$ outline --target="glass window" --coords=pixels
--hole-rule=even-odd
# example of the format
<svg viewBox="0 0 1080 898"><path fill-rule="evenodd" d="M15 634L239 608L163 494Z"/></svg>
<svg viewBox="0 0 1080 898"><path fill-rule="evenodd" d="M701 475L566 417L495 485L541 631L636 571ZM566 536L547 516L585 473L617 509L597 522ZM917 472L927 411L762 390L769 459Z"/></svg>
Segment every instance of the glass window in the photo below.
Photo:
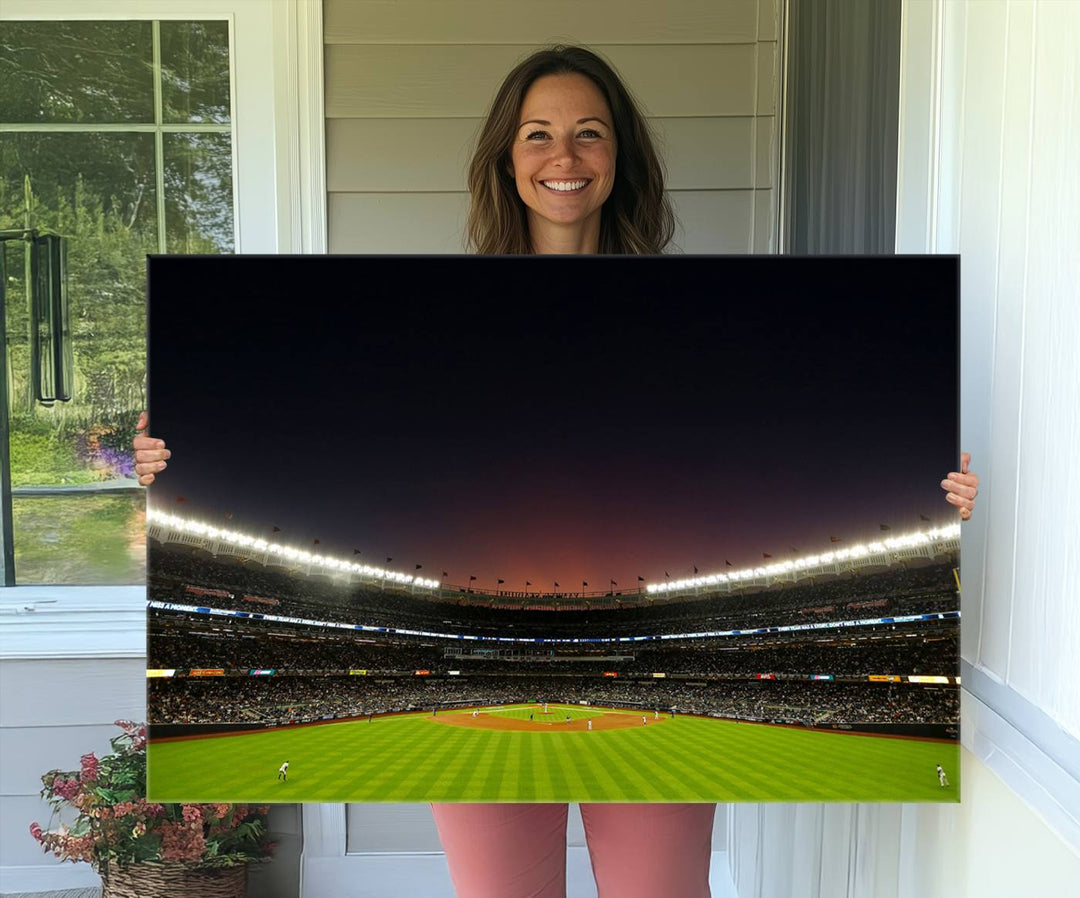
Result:
<svg viewBox="0 0 1080 898"><path fill-rule="evenodd" d="M229 32L227 22L5 22L0 42L0 249L4 256L3 324L6 338L12 527L17 583L136 584L145 580L145 495L135 480L130 445L136 419L146 400L146 254L167 252L212 253L235 250ZM66 238L68 299L74 373L72 400L45 405L35 399L30 372L31 333L26 232L58 234Z"/></svg>

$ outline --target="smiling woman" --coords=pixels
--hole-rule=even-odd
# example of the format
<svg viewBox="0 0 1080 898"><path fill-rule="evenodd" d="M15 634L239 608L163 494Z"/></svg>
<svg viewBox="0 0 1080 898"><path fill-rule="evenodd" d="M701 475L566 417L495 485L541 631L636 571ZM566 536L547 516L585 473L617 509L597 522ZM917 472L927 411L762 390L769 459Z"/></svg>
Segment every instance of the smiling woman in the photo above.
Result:
<svg viewBox="0 0 1080 898"><path fill-rule="evenodd" d="M528 226L534 252L585 252L599 244L602 208L612 192L617 148L610 110L599 89L585 76L573 74L540 77L529 89L521 108L522 122L511 148L511 170L519 196L527 208Z"/></svg>
<svg viewBox="0 0 1080 898"><path fill-rule="evenodd" d="M482 127L468 176L471 204L467 234L472 248L481 254L572 253L655 254L665 250L674 233L674 217L664 189L664 175L646 120L631 94L610 65L593 52L581 47L557 47L536 51L512 70L503 82Z"/></svg>

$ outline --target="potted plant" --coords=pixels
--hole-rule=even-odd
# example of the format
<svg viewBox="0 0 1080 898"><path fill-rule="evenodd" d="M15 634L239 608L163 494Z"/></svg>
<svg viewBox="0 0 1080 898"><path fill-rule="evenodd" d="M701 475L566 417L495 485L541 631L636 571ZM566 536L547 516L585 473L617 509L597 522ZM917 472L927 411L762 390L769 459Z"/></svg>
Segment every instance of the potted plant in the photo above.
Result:
<svg viewBox="0 0 1080 898"><path fill-rule="evenodd" d="M48 831L35 822L29 827L32 835L44 849L62 860L90 862L102 877L104 898L244 898L248 864L270 860L274 846L268 839L266 815L269 807L221 803L199 804L165 804L146 801L146 726L120 719L121 734L110 740L114 753L98 758L92 753L83 755L79 771L52 770L42 776L41 796L54 808Z"/></svg>

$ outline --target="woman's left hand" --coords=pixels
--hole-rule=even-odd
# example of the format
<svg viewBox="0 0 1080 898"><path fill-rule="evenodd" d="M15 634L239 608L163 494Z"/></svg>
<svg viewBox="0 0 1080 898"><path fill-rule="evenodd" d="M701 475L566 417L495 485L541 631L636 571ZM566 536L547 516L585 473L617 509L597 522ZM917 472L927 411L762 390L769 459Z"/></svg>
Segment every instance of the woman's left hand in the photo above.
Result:
<svg viewBox="0 0 1080 898"><path fill-rule="evenodd" d="M965 521L971 518L975 499L978 494L979 479L977 475L969 472L970 453L961 453L961 472L949 472L946 479L941 482L942 489L946 490L946 500L958 508L961 519Z"/></svg>

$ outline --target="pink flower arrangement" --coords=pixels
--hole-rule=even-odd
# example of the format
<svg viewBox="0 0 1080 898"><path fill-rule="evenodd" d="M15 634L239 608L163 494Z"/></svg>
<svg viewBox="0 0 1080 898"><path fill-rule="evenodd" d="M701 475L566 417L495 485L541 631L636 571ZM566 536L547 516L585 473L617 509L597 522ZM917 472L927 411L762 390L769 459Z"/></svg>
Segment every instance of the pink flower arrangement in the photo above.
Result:
<svg viewBox="0 0 1080 898"><path fill-rule="evenodd" d="M146 801L146 726L125 720L115 721L123 733L111 740L113 753L100 758L91 753L81 756L79 772L53 770L43 775L41 796L53 807L53 820L64 808L78 811L73 823L46 830L36 822L30 825L30 834L47 852L62 860L87 861L105 875L113 864L126 868L129 864L175 862L205 869L269 860L275 847L268 839L266 820L269 807L222 803L200 804L163 804Z"/></svg>

